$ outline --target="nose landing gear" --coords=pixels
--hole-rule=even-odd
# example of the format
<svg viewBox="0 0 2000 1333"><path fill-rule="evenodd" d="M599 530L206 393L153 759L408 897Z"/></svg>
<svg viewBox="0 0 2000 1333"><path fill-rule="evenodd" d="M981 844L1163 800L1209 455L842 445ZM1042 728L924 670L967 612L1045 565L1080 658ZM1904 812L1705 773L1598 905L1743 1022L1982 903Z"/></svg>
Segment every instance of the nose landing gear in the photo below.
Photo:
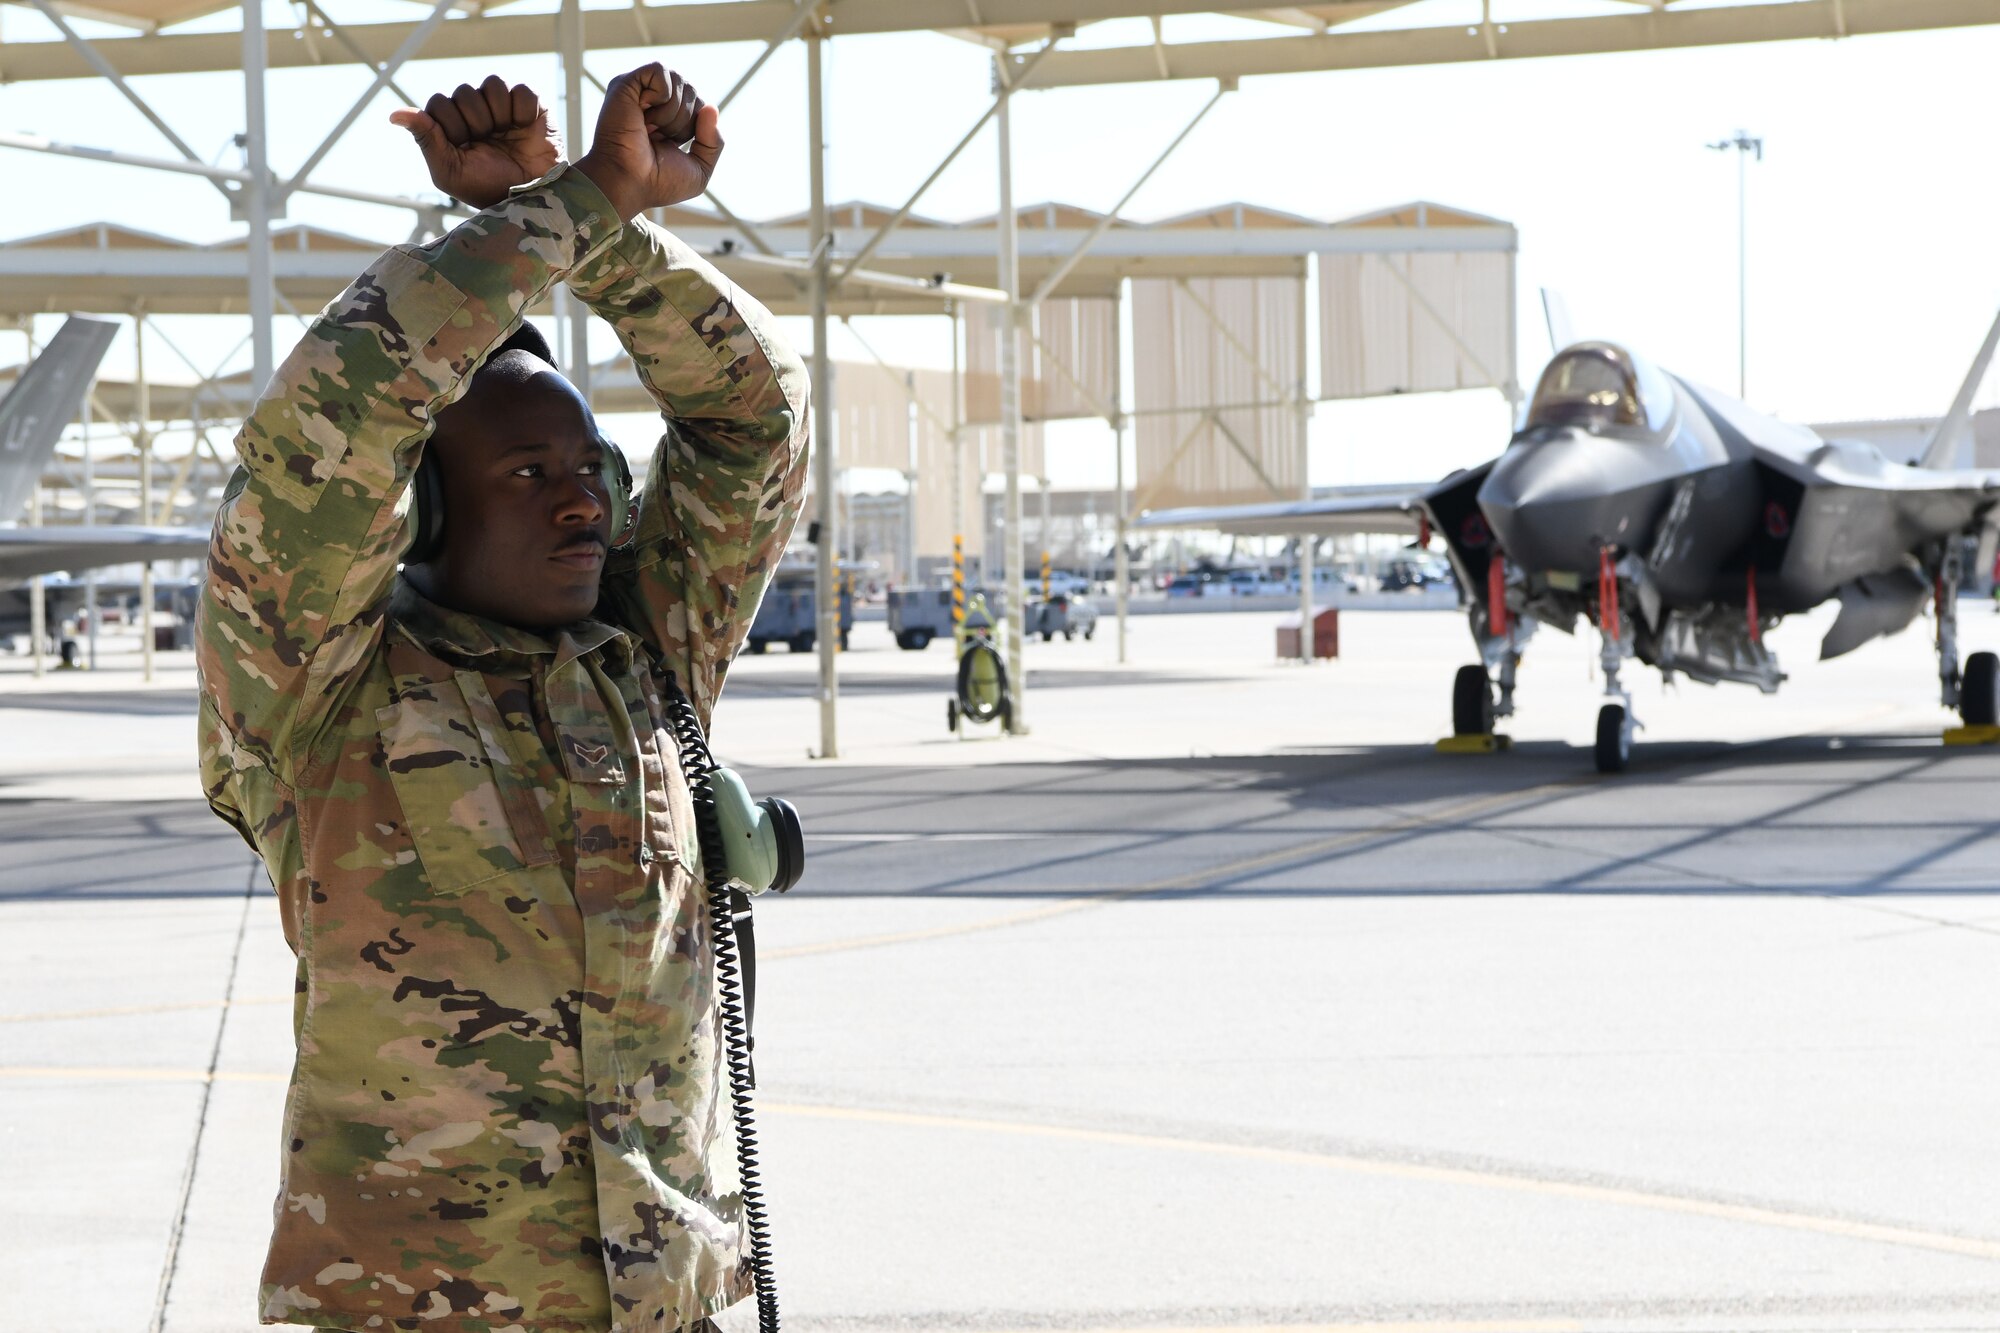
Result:
<svg viewBox="0 0 2000 1333"><path fill-rule="evenodd" d="M1594 751L1595 768L1600 773L1611 774L1625 771L1630 761L1635 731L1639 725L1631 709L1631 696L1619 682L1619 672L1627 652L1620 609L1619 584L1613 548L1606 546L1600 552L1598 615L1601 643L1601 662L1607 699L1598 714Z"/></svg>

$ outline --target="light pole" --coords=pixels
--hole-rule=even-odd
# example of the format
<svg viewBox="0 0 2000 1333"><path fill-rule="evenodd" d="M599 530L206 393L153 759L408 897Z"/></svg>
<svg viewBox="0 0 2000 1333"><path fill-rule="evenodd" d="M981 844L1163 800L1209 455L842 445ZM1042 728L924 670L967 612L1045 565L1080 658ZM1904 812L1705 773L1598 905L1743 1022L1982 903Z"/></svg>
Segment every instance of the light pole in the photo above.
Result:
<svg viewBox="0 0 2000 1333"><path fill-rule="evenodd" d="M1746 130L1739 129L1732 138L1707 144L1711 150L1727 152L1733 149L1738 153L1739 201L1739 400L1747 395L1747 160L1752 153L1761 163L1763 147L1763 139L1749 136Z"/></svg>

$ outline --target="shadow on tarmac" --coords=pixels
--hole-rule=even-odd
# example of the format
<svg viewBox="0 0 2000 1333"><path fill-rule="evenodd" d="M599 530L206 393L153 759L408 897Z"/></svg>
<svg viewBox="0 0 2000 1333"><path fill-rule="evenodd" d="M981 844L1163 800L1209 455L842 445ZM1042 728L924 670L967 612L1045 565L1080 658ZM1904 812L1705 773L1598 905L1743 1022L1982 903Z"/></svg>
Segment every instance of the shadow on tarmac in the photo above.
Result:
<svg viewBox="0 0 2000 1333"><path fill-rule="evenodd" d="M1656 743L1640 749L1628 774L1607 778L1592 772L1587 751L1551 741L1492 756L1441 756L1426 746L1387 746L1261 756L942 768L788 767L746 771L753 789L793 799L806 819L811 867L799 892L810 897L1064 899L1112 893L1151 897L1819 894L1831 896L2000 896L1979 845L2000 837L2000 816L1974 797L2000 772L2000 751L1948 750L1926 735L1789 738L1760 744ZM0 799L0 900L88 900L239 896L254 863L238 838L197 800L112 804Z"/></svg>

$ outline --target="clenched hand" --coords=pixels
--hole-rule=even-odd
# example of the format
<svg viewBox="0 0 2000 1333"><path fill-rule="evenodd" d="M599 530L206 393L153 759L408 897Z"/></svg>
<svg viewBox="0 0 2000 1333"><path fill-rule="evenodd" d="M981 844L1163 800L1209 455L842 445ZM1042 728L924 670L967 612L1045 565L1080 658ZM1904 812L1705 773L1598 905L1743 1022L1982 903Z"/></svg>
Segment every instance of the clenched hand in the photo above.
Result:
<svg viewBox="0 0 2000 1333"><path fill-rule="evenodd" d="M656 61L611 80L589 152L575 162L627 221L646 209L671 206L704 193L723 149L716 109L703 103L691 85Z"/></svg>
<svg viewBox="0 0 2000 1333"><path fill-rule="evenodd" d="M564 149L537 94L523 84L510 87L495 74L475 88L462 83L452 96L433 95L422 110L404 109L391 112L390 121L410 131L422 153L434 185L442 192L482 210L500 202L511 188L546 175L561 159Z"/></svg>

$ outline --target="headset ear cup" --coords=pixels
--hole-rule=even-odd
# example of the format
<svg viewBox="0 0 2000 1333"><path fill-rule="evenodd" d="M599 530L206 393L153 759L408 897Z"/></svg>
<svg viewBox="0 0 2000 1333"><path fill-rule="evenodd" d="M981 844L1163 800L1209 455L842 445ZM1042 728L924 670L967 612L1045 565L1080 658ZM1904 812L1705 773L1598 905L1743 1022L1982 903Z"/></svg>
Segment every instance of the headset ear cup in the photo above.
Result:
<svg viewBox="0 0 2000 1333"><path fill-rule="evenodd" d="M609 441L604 439L602 446L604 452L612 461L610 470L607 474L607 489L611 520L610 545L615 548L624 546L634 532L636 517L633 476L624 453Z"/></svg>
<svg viewBox="0 0 2000 1333"><path fill-rule="evenodd" d="M422 564L434 559L442 551L443 539L444 509L441 476L434 455L427 452L413 477L411 506L407 522L413 538L403 557L406 564Z"/></svg>

